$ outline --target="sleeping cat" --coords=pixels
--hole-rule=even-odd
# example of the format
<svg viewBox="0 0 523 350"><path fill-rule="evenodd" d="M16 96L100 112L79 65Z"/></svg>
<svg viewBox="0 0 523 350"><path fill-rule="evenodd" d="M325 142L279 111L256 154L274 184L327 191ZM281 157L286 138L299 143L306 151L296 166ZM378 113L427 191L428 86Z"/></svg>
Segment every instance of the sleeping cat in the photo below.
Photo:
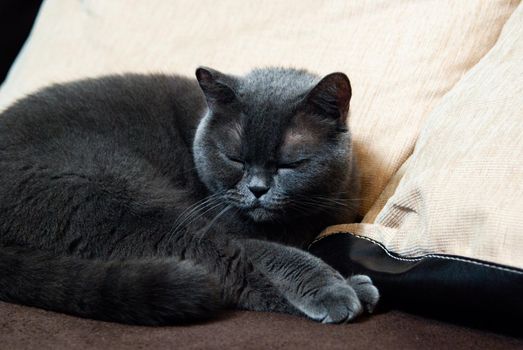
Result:
<svg viewBox="0 0 523 350"><path fill-rule="evenodd" d="M274 68L257 69L242 77L229 75L205 67L196 71L197 80L165 75L123 75L84 80L48 87L15 103L0 115L0 299L96 319L146 325L178 324L211 317L218 309L226 307L302 315L326 323L348 322L365 310L371 312L379 299L378 292L368 277L358 275L345 278L319 259L303 250L325 226L352 219L355 214L359 186L346 121L352 89L344 73L333 73L321 79L305 70Z"/></svg>

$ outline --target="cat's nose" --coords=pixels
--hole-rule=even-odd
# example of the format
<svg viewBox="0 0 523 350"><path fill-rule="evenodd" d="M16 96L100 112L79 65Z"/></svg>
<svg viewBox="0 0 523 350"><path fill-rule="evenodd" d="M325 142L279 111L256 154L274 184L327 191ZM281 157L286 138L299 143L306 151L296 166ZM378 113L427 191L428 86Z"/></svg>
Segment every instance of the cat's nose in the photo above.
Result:
<svg viewBox="0 0 523 350"><path fill-rule="evenodd" d="M248 187L251 192L253 193L256 198L260 198L263 195L268 192L269 188L269 187L263 184L258 184L260 183L256 184L250 185Z"/></svg>

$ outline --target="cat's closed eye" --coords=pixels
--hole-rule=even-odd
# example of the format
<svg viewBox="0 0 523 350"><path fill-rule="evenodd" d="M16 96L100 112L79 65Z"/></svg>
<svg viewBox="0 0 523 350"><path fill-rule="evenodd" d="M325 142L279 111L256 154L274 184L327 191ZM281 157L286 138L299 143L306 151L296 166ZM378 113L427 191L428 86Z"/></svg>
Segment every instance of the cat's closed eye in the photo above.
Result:
<svg viewBox="0 0 523 350"><path fill-rule="evenodd" d="M277 165L277 169L283 169L281 170L290 169L295 169L303 165L309 161L309 159L297 159L299 160L286 161L282 161L276 164ZM244 167L245 165L245 161L241 158L238 156L236 156L224 153L225 156L228 161L236 166L241 167L239 166Z"/></svg>
<svg viewBox="0 0 523 350"><path fill-rule="evenodd" d="M239 166L243 166L245 162L240 158L236 156L227 155L226 153L225 157L232 163Z"/></svg>
<svg viewBox="0 0 523 350"><path fill-rule="evenodd" d="M291 161L287 161L278 163L278 169L295 169L305 164L310 160L308 159L301 159L299 160Z"/></svg>

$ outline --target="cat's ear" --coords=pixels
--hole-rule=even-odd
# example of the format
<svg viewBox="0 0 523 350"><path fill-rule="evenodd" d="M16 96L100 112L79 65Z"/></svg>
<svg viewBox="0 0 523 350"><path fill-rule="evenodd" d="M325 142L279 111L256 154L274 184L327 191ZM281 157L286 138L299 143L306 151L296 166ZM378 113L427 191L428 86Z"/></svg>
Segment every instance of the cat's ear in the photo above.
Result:
<svg viewBox="0 0 523 350"><path fill-rule="evenodd" d="M350 82L348 78L344 73L336 72L326 76L305 96L305 107L314 113L325 117L332 118L343 124L346 120L352 93Z"/></svg>
<svg viewBox="0 0 523 350"><path fill-rule="evenodd" d="M201 88L207 100L210 105L219 104L227 104L235 100L235 94L230 85L227 76L215 70L205 67L199 67L196 71L196 77Z"/></svg>

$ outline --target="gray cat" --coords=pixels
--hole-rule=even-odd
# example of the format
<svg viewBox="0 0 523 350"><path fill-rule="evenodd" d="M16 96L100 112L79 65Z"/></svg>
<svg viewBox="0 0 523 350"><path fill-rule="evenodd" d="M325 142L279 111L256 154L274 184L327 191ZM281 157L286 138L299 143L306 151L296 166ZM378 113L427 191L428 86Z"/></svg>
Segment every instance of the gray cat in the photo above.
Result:
<svg viewBox="0 0 523 350"><path fill-rule="evenodd" d="M242 77L226 75L204 67L196 70L197 80L165 75L135 75L109 76L48 87L15 103L0 115L0 299L96 319L146 325L176 324L208 318L224 307L304 315L325 323L348 322L365 310L371 312L380 298L369 277L358 275L346 279L319 259L303 250L325 226L354 217L359 189L346 120L352 91L347 76L336 72L321 79L303 70L276 68L257 69Z"/></svg>

